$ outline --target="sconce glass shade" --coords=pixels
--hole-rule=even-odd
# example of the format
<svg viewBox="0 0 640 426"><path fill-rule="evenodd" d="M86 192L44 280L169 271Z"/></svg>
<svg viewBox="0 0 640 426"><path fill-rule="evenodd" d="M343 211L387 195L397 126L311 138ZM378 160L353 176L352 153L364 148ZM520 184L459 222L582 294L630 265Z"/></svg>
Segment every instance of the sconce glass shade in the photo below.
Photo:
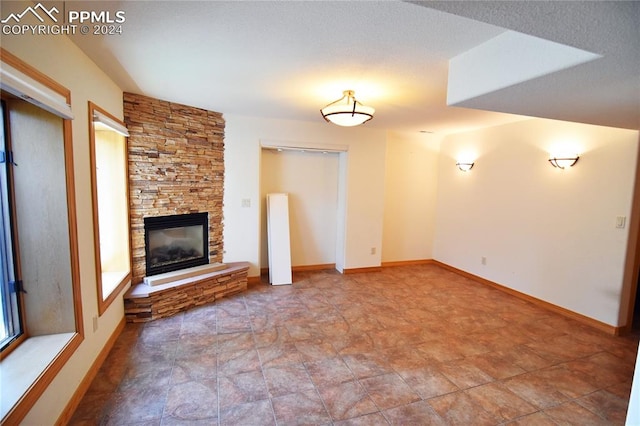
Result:
<svg viewBox="0 0 640 426"><path fill-rule="evenodd" d="M553 157L548 160L553 166L557 168L564 169L568 167L571 167L576 164L579 159L579 156L574 156L572 157Z"/></svg>
<svg viewBox="0 0 640 426"><path fill-rule="evenodd" d="M469 163L457 162L456 165L459 169L460 170L465 172L470 170L473 168L474 164L475 163Z"/></svg>
<svg viewBox="0 0 640 426"><path fill-rule="evenodd" d="M375 113L375 109L371 107L363 105L355 99L353 90L345 90L342 98L329 104L320 110L324 119L337 125L349 127L360 125L373 118L373 114Z"/></svg>

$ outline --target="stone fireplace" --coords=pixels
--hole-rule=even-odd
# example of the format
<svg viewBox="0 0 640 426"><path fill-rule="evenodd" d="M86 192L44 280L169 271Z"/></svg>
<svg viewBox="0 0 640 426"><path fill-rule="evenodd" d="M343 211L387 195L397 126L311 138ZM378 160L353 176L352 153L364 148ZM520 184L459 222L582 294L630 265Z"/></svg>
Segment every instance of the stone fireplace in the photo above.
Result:
<svg viewBox="0 0 640 426"><path fill-rule="evenodd" d="M128 322L144 322L166 317L196 306L202 305L247 290L248 262L225 263L223 270L210 270L211 265L190 267L179 271L158 273L153 278L204 268L208 270L193 275L170 278L169 282L148 285L143 283L149 262L156 264L172 263L174 255L189 261L196 257L207 263L221 263L223 255L222 220L224 174L224 119L220 113L168 102L124 92L124 117L130 136L128 140L129 183L132 262L132 286L124 296L125 316ZM165 230L153 237L159 250L152 254L144 247L157 221ZM175 224L174 219L199 217L202 222ZM194 226L202 228L193 242Z"/></svg>
<svg viewBox="0 0 640 426"><path fill-rule="evenodd" d="M130 93L124 93L124 120L130 133L128 145L132 267L132 284L140 283L146 275L147 259L145 248L145 218L199 213L208 214L207 242L208 262L222 262L223 248L222 219L224 173L224 121L222 114Z"/></svg>

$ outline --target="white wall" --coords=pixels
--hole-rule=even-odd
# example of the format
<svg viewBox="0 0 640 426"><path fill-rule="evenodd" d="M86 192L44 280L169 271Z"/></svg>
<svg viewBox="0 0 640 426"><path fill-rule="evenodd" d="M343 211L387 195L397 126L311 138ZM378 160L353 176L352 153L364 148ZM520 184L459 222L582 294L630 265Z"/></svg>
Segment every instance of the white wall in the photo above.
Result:
<svg viewBox="0 0 640 426"><path fill-rule="evenodd" d="M532 119L526 121L449 136L443 140L441 147L434 256L437 260L521 292L614 326L618 325L628 228L620 229L615 228L616 215L629 217L631 210L639 132L548 120ZM548 163L549 151L554 148L578 152L581 156L579 162L570 170L555 169ZM455 162L460 155L470 156L476 163L471 172L463 173L456 168ZM486 265L481 264L481 257L486 257Z"/></svg>
<svg viewBox="0 0 640 426"><path fill-rule="evenodd" d="M289 209L291 260L292 266L332 264L336 262L337 211L339 153L304 152L289 150L278 151L265 148L262 152L261 175L261 197L260 202L263 208L261 234L262 245L261 250L261 265L268 266L267 233L265 205L266 194L276 192L288 193Z"/></svg>
<svg viewBox="0 0 640 426"><path fill-rule="evenodd" d="M417 134L413 137L389 132L387 142L385 184L383 241L382 250L382 261L387 262L429 259L433 258L432 248L434 235L437 187L438 159L441 136L428 134Z"/></svg>
<svg viewBox="0 0 640 426"><path fill-rule="evenodd" d="M344 265L345 269L379 266L381 261L382 229L386 139L384 131L370 129L365 126L354 128L343 128L326 123L320 119L318 123L310 123L285 120L273 120L225 114L225 171L224 226L225 262L238 261L247 261L251 264L249 276L259 276L260 260L260 222L262 205L260 201L260 177L261 153L260 140L277 140L305 144L330 144L348 146L346 157L347 168L345 180L346 202L344 229L345 252ZM242 207L242 199L251 199L251 207ZM377 247L376 254L370 253L372 247ZM341 259L336 259L336 263L342 264Z"/></svg>
<svg viewBox="0 0 640 426"><path fill-rule="evenodd" d="M91 100L117 117L123 117L122 91L64 35L55 36L2 35L2 47L72 91L72 107L75 117L72 127L78 234L78 244L83 318L85 339L80 346L33 407L24 420L24 424L49 424L59 416L102 348L124 316L123 304L116 301L99 319L97 332L92 331L92 317L97 315L97 293L94 260L93 230L89 154L89 130L87 101ZM20 12L31 3L15 2L2 5L3 17L12 11Z"/></svg>

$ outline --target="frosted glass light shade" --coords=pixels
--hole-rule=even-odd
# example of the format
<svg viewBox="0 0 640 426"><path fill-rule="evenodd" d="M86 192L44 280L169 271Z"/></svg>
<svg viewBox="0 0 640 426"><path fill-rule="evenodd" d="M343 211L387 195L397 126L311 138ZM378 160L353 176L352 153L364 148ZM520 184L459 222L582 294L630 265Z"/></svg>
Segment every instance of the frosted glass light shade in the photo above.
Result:
<svg viewBox="0 0 640 426"><path fill-rule="evenodd" d="M561 158L557 157L553 157L549 159L549 161L553 166L558 168L563 169L570 167L571 167L576 164L579 158L579 156L575 155L577 156L563 157Z"/></svg>
<svg viewBox="0 0 640 426"><path fill-rule="evenodd" d="M456 165L460 171L465 171L465 172L470 170L473 168L474 164L473 162L457 162Z"/></svg>
<svg viewBox="0 0 640 426"><path fill-rule="evenodd" d="M375 113L375 109L371 107L363 105L355 99L353 91L349 90L343 92L344 96L340 99L332 103L321 109L322 114L324 119L337 125L348 127L360 125L373 118L373 114Z"/></svg>

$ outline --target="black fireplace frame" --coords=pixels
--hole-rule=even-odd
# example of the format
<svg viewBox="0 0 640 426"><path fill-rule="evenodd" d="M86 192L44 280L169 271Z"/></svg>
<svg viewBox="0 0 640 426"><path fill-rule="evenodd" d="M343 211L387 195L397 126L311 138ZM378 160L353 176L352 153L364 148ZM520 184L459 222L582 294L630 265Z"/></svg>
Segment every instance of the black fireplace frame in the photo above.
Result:
<svg viewBox="0 0 640 426"><path fill-rule="evenodd" d="M201 213L192 213L175 215L146 217L144 218L145 246L146 276L150 276L196 266L205 265L209 263L209 237L208 211ZM203 245L202 250L203 256L195 259L191 259L165 265L156 266L152 264L150 258L149 231L192 226L197 226L201 224L203 231Z"/></svg>

